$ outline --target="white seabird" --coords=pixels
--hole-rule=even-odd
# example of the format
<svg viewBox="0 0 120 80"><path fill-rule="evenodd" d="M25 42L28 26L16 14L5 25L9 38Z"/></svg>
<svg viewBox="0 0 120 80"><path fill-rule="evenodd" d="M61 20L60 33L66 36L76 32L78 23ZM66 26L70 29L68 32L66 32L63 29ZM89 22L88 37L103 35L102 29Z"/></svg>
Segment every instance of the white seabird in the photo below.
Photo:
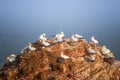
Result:
<svg viewBox="0 0 120 80"><path fill-rule="evenodd" d="M61 38L64 38L65 36L63 31L61 31L60 34L61 34Z"/></svg>
<svg viewBox="0 0 120 80"><path fill-rule="evenodd" d="M57 36L55 41L53 41L53 43L62 42L64 40L58 36L58 38Z"/></svg>
<svg viewBox="0 0 120 80"><path fill-rule="evenodd" d="M93 36L90 38L91 40L94 44L98 44L100 42L98 41L93 37L95 36Z"/></svg>
<svg viewBox="0 0 120 80"><path fill-rule="evenodd" d="M84 37L78 34L75 34L74 36L79 39L82 39Z"/></svg>
<svg viewBox="0 0 120 80"><path fill-rule="evenodd" d="M62 42L64 37L65 37L64 32L61 31L60 34L56 34L55 36L56 40L52 43Z"/></svg>
<svg viewBox="0 0 120 80"><path fill-rule="evenodd" d="M28 49L32 51L35 50L36 50L36 48L31 46L33 45L30 43L28 45Z"/></svg>
<svg viewBox="0 0 120 80"><path fill-rule="evenodd" d="M31 43L28 43L28 45L22 49L20 53L24 53L27 49L32 51L37 49L34 47L33 48Z"/></svg>
<svg viewBox="0 0 120 80"><path fill-rule="evenodd" d="M90 60L91 61L95 61L95 56L94 55L90 55L89 61Z"/></svg>
<svg viewBox="0 0 120 80"><path fill-rule="evenodd" d="M90 47L87 49L88 53L95 54L96 53L95 50L94 50Z"/></svg>
<svg viewBox="0 0 120 80"><path fill-rule="evenodd" d="M63 54L63 51L60 56L61 56L61 58L65 59L69 59L70 57Z"/></svg>
<svg viewBox="0 0 120 80"><path fill-rule="evenodd" d="M46 35L44 32L43 34L41 34L38 40L42 40L46 41L47 40Z"/></svg>
<svg viewBox="0 0 120 80"><path fill-rule="evenodd" d="M109 54L111 51L105 46L103 46L101 50L102 52L102 54Z"/></svg>
<svg viewBox="0 0 120 80"><path fill-rule="evenodd" d="M77 41L79 41L79 39L75 37L74 33L71 37L72 40L76 42Z"/></svg>
<svg viewBox="0 0 120 80"><path fill-rule="evenodd" d="M9 62L14 62L16 58L16 55L15 54L11 54L10 56L5 59Z"/></svg>
<svg viewBox="0 0 120 80"><path fill-rule="evenodd" d="M63 40L64 39L57 37L59 38L56 38L57 43L58 42L62 42Z"/></svg>
<svg viewBox="0 0 120 80"><path fill-rule="evenodd" d="M62 30L60 33L55 35L55 38L61 38L61 39L65 37L64 32Z"/></svg>
<svg viewBox="0 0 120 80"><path fill-rule="evenodd" d="M42 43L42 45L46 47L51 45L49 44L51 43L46 42L43 40Z"/></svg>

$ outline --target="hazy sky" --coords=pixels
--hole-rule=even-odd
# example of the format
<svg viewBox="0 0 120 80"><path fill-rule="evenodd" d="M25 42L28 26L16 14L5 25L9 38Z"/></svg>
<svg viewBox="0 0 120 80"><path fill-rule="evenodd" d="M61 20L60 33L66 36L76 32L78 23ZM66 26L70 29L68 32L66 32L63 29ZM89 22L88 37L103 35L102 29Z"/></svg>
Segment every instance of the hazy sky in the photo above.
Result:
<svg viewBox="0 0 120 80"><path fill-rule="evenodd" d="M78 30L82 31L83 30L87 31L90 30L104 30L108 31L107 30L110 25L110 29L113 29L118 30L117 28L119 27L120 23L120 1L118 0L77 0L1 0L0 3L0 27L3 29L9 28L10 29L6 29L10 31L23 30L23 31L29 28L36 31L36 27L38 29L40 29L40 27L45 31L46 28L50 27L54 29L58 28L66 30L68 29L68 27L72 30L74 30L74 28L79 28ZM104 29L103 27L104 25Z"/></svg>
<svg viewBox="0 0 120 80"><path fill-rule="evenodd" d="M52 36L52 35L61 31L63 31L68 35L72 34L73 33L77 33L81 34L87 38L88 40L91 35L95 35L96 38L106 44L112 49L120 49L120 42L119 44L120 39L119 34L120 36L120 0L0 0L0 54L7 56L12 52L17 51L27 44L26 43L30 41L31 42L37 39L41 33L45 32L48 36ZM120 54L116 53L117 54L120 56ZM2 57L4 58L3 61L6 57Z"/></svg>

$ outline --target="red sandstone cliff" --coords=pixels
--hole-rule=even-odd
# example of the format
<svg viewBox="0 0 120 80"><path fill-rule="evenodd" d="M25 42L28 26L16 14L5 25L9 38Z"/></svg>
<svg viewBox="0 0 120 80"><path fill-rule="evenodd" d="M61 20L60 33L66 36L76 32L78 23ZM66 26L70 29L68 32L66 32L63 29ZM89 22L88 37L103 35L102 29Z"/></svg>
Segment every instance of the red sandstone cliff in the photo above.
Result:
<svg viewBox="0 0 120 80"><path fill-rule="evenodd" d="M36 51L27 51L26 53L18 55L15 61L11 63L6 63L4 67L1 69L0 70L0 80L120 80L120 62L115 60L114 58L110 59L105 59L103 54L102 56L100 49L102 47L94 44L92 44L83 39L77 42L73 42L68 39L64 39L65 41L60 43L52 44L48 47L42 48L40 43L38 42L32 43L32 47L33 46L38 49L34 50ZM95 61L93 62L89 60L89 58L90 54L87 51L88 47L92 47L96 52ZM60 53L62 52L71 58L67 59L64 59L60 57ZM48 42L52 43L52 39L50 40L48 40Z"/></svg>

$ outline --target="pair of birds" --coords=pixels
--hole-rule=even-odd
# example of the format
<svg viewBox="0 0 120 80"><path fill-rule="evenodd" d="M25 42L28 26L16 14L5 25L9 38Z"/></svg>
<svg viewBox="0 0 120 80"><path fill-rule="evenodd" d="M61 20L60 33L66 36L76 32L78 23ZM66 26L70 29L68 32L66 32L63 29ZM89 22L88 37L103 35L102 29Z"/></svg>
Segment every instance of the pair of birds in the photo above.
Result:
<svg viewBox="0 0 120 80"><path fill-rule="evenodd" d="M105 54L105 58L109 59L114 58L114 57L111 51L105 46L103 46L101 51L104 56ZM91 53L89 60L91 61L95 61L95 55L93 54L97 53L90 47L88 50L89 53Z"/></svg>
<svg viewBox="0 0 120 80"><path fill-rule="evenodd" d="M21 50L20 52L21 54L26 52L26 50L28 50L33 51L37 49L34 47L33 48L31 43L28 43L28 45L22 49Z"/></svg>
<svg viewBox="0 0 120 80"><path fill-rule="evenodd" d="M64 32L62 30L60 33L55 35L55 41L52 43L62 42L64 37L65 37Z"/></svg>
<svg viewBox="0 0 120 80"><path fill-rule="evenodd" d="M65 37L64 32L61 31L60 33L55 35L55 39L57 39L52 43L62 42L64 37ZM39 40L41 40L42 44L42 45L46 47L46 46L50 46L50 43L46 42L47 38L46 39L46 34L45 33L41 35L40 34Z"/></svg>
<svg viewBox="0 0 120 80"><path fill-rule="evenodd" d="M45 33L44 33L40 35L38 40L41 40L46 41L47 40L46 35Z"/></svg>
<svg viewBox="0 0 120 80"><path fill-rule="evenodd" d="M55 35L55 38L61 38L61 39L65 37L64 32L62 30L60 33Z"/></svg>
<svg viewBox="0 0 120 80"><path fill-rule="evenodd" d="M87 49L88 54L89 52L90 54L89 60L91 61L95 61L95 52L96 54L95 50L90 47Z"/></svg>
<svg viewBox="0 0 120 80"><path fill-rule="evenodd" d="M76 42L80 40L80 39L84 39L82 38L84 37L78 34L73 34L71 37L72 40Z"/></svg>
<svg viewBox="0 0 120 80"><path fill-rule="evenodd" d="M104 57L109 59L111 58L114 58L113 53L105 46L103 46L101 50L101 53L106 56ZM94 61L95 59L95 55L94 54L96 53L95 50L93 50L90 46L90 49L89 47L87 51L90 53L91 53L89 60Z"/></svg>
<svg viewBox="0 0 120 80"><path fill-rule="evenodd" d="M50 46L50 43L46 42L47 38L46 39L46 34L44 32L41 36L40 34L39 40L43 43L41 44L46 47L46 46Z"/></svg>

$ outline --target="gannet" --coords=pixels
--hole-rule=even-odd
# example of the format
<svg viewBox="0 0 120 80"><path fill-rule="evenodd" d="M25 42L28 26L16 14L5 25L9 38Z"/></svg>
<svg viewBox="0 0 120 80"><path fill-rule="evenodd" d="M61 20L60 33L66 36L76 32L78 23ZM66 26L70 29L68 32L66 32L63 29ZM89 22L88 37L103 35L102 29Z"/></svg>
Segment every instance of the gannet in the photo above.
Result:
<svg viewBox="0 0 120 80"><path fill-rule="evenodd" d="M95 50L94 50L90 47L87 49L88 53L95 54L96 53Z"/></svg>
<svg viewBox="0 0 120 80"><path fill-rule="evenodd" d="M94 38L94 37L93 35L91 38L90 38L93 43L98 44L100 42L98 41Z"/></svg>
<svg viewBox="0 0 120 80"><path fill-rule="evenodd" d="M42 45L48 47L46 46L50 46L50 43L43 41L42 40Z"/></svg>
<svg viewBox="0 0 120 80"><path fill-rule="evenodd" d="M90 55L89 61L90 60L91 61L95 61L95 56L94 55Z"/></svg>
<svg viewBox="0 0 120 80"><path fill-rule="evenodd" d="M23 48L20 53L21 53L28 49L32 51L37 49L34 47L33 48L31 43L27 43L29 44Z"/></svg>
<svg viewBox="0 0 120 80"><path fill-rule="evenodd" d="M14 62L16 58L16 55L15 54L11 54L10 56L5 59L9 62Z"/></svg>
<svg viewBox="0 0 120 80"><path fill-rule="evenodd" d="M28 45L28 49L32 51L35 50L36 50L36 48L31 46L33 45L30 43Z"/></svg>
<svg viewBox="0 0 120 80"><path fill-rule="evenodd" d="M62 30L60 33L55 35L55 38L61 38L61 39L65 37L64 32Z"/></svg>
<svg viewBox="0 0 120 80"><path fill-rule="evenodd" d="M103 46L101 50L102 52L102 54L107 54L111 52L106 46Z"/></svg>
<svg viewBox="0 0 120 80"><path fill-rule="evenodd" d="M53 43L62 42L64 40L61 38L57 37L55 41L53 41Z"/></svg>
<svg viewBox="0 0 120 80"><path fill-rule="evenodd" d="M74 33L71 37L72 40L76 42L77 41L79 41L79 39L75 37Z"/></svg>
<svg viewBox="0 0 120 80"><path fill-rule="evenodd" d="M63 51L60 56L61 56L61 58L65 59L69 59L70 57L63 54Z"/></svg>
<svg viewBox="0 0 120 80"><path fill-rule="evenodd" d="M52 43L62 42L65 35L64 36L64 32L61 31L60 34L56 34L55 37L56 40Z"/></svg>
<svg viewBox="0 0 120 80"><path fill-rule="evenodd" d="M75 34L74 36L79 39L82 39L84 37L78 34Z"/></svg>
<svg viewBox="0 0 120 80"><path fill-rule="evenodd" d="M64 38L65 36L63 31L61 31L60 34L61 34L61 38Z"/></svg>
<svg viewBox="0 0 120 80"><path fill-rule="evenodd" d="M61 38L57 38L57 40L56 38L57 42L62 42L64 40Z"/></svg>
<svg viewBox="0 0 120 80"><path fill-rule="evenodd" d="M46 41L47 40L46 35L44 32L43 34L41 34L38 40L42 40Z"/></svg>

